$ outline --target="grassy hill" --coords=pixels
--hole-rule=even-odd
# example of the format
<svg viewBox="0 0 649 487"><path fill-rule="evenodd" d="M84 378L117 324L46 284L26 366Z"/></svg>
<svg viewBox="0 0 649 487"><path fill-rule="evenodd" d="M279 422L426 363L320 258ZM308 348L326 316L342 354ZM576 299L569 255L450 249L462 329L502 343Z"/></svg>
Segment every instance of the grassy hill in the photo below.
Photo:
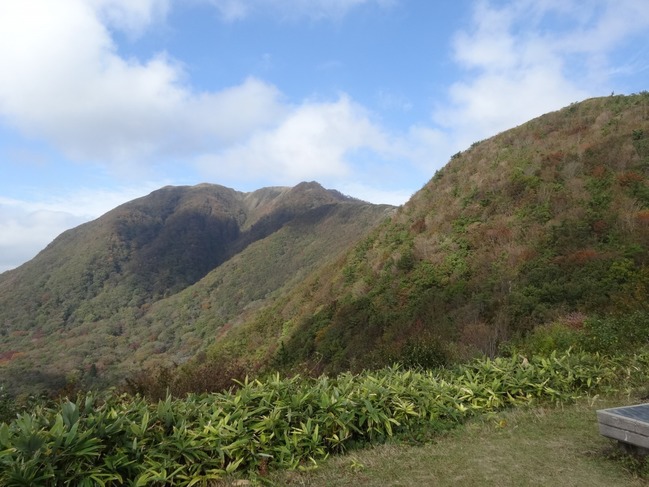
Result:
<svg viewBox="0 0 649 487"><path fill-rule="evenodd" d="M20 351L2 354L4 379L54 381L64 372L86 385L135 373L132 384L146 393L145 397L108 391L41 401L33 407L0 391L0 446L0 476L4 482L25 485L71 482L248 485L257 481L270 485L646 485L649 461L616 452L596 431L595 409L646 400L649 371L649 183L649 93L588 100L531 121L459 153L401 209L378 207L349 199L311 183L244 194L213 187L170 188L111 212L106 218L64 234L31 263L0 277L3 343ZM231 378L249 372L260 376L223 391ZM205 273L203 251L218 264ZM183 394L188 391L213 389L215 394ZM190 244L192 256L177 250ZM396 360L406 366L381 367ZM194 357L176 369L168 366ZM206 230L208 242L195 229Z"/></svg>
<svg viewBox="0 0 649 487"><path fill-rule="evenodd" d="M400 209L369 205L307 182L292 188L268 188L247 194L212 185L163 189L112 211L100 219L65 233L28 264L0 276L0 333L2 348L0 380L27 376L31 382L114 381L129 375L157 383L161 392L174 382L178 392L221 388L232 377L275 369L313 374L379 367L398 361L407 365L437 366L483 354L493 357L504 344L547 324L574 331L598 317L646 313L649 277L649 93L591 99L548 114L474 145L456 156ZM175 363L186 363L173 378L167 369Z"/></svg>
<svg viewBox="0 0 649 487"><path fill-rule="evenodd" d="M30 262L0 276L0 384L58 387L70 382L104 382L127 375L132 367L139 370L148 363L169 363L188 359L212 340L217 330L273 297L287 291L308 272L331 259L387 216L392 207L368 204L325 189L316 183L303 183L293 188L267 188L244 194L221 186L205 184L193 187L167 187L116 208L99 219L65 232Z"/></svg>
<svg viewBox="0 0 649 487"><path fill-rule="evenodd" d="M307 279L298 291L279 300L211 347L207 359L254 357L269 367L320 373L379 366L395 361L432 367L478 354L494 355L503 343L542 325L554 323L577 330L591 317L647 311L646 298L649 286L649 93L591 99L548 114L474 145L457 155L387 221L365 237L340 260Z"/></svg>

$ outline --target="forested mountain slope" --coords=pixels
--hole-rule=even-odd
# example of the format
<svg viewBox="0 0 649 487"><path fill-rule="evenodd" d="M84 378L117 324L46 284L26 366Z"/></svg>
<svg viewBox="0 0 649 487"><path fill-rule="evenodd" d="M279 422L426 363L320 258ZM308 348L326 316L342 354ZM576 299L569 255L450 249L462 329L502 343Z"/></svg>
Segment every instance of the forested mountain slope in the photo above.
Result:
<svg viewBox="0 0 649 487"><path fill-rule="evenodd" d="M493 355L502 342L540 325L559 321L578 328L588 316L646 310L649 283L649 92L636 95L591 99L545 115L458 153L396 214L356 245L343 259L310 277L297 292L280 300L212 346L202 366L224 360L239 364L254 360L269 367L330 372L383 365L392 361L433 365L481 352Z"/></svg>
<svg viewBox="0 0 649 487"><path fill-rule="evenodd" d="M166 187L114 209L98 219L63 233L33 260L0 276L0 383L55 387L71 381L114 380L149 363L181 361L201 350L215 335L218 329L277 294L287 291L306 273L331 259L387 216L393 207L373 205L350 198L314 183L302 183L293 188L266 188L247 194L220 186L204 184L193 187Z"/></svg>

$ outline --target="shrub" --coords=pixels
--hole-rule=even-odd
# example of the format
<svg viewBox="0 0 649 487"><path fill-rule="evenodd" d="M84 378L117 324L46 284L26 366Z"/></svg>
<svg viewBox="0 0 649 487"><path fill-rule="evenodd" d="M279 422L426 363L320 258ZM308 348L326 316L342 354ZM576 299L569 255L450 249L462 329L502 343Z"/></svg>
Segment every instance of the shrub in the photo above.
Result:
<svg viewBox="0 0 649 487"><path fill-rule="evenodd" d="M617 316L608 316L586 319L584 326L584 333L580 343L586 350L612 354L635 350L649 343L649 313L645 311L637 311L629 314Z"/></svg>
<svg viewBox="0 0 649 487"><path fill-rule="evenodd" d="M539 354L544 355L548 355L554 351L565 352L571 348L579 346L581 333L570 325L562 322L554 322L547 325L537 327L519 343L513 347L519 350L521 354L530 355Z"/></svg>
<svg viewBox="0 0 649 487"><path fill-rule="evenodd" d="M20 415L10 423L0 423L0 486L29 485L103 485L208 485L213 480L236 471L244 471L253 476L263 474L270 468L299 468L355 445L380 441L399 432L408 432L418 428L457 424L472 416L537 401L564 402L615 383L628 370L643 370L645 380L649 356L622 360L607 359L596 354L566 352L547 356L518 357L477 360L465 365L439 371L405 370L394 367L356 375L346 373L334 378L322 377L312 380L296 377L283 379L276 375L264 381L242 381L237 391L189 396L181 400L167 396L164 400L150 402L140 397L114 394L99 398L89 394L78 396L74 403L66 399L52 407L41 406Z"/></svg>

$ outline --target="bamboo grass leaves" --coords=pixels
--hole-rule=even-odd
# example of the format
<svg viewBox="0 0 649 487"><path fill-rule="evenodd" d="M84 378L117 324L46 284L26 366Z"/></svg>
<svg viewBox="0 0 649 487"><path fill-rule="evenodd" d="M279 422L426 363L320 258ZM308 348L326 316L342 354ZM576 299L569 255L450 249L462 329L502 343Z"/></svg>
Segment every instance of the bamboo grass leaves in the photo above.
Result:
<svg viewBox="0 0 649 487"><path fill-rule="evenodd" d="M426 425L456 424L473 415L537 401L565 402L602 386L613 386L618 376L645 372L649 357L636 357L634 366L594 354L569 353L524 359L518 357L481 360L452 369L434 371L406 370L396 367L356 375L347 373L334 378L322 377L315 379L270 377L266 380L244 381L236 391L174 399L169 397L154 404L138 396L116 395L98 397L88 394L74 402L64 401L54 408L41 407L20 415L9 424L0 423L0 484L8 486L41 485L159 486L166 485L209 485L210 481L241 470L255 476L273 468L308 468L329 455L363 443L381 441L397 433L406 433Z"/></svg>

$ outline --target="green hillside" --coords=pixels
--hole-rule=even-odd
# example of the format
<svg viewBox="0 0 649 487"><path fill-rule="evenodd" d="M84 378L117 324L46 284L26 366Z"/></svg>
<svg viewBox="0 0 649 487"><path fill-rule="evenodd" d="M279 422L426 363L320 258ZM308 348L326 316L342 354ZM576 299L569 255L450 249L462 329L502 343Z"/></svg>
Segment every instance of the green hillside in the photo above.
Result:
<svg viewBox="0 0 649 487"><path fill-rule="evenodd" d="M646 298L649 287L649 93L591 99L538 118L458 153L397 213L360 241L343 259L307 279L299 291L278 301L211 347L204 365L221 361L245 362L251 357L272 368L320 373L379 366L393 362L434 366L480 354L494 355L503 343L545 324L555 323L578 331L591 317L647 310Z"/></svg>
<svg viewBox="0 0 649 487"><path fill-rule="evenodd" d="M241 193L217 186L165 188L62 235L30 263L0 276L0 379L13 390L0 393L0 483L11 485L69 483L189 485L399 485L417 480L421 483L529 485L547 484L644 485L649 471L647 459L620 453L597 434L593 408L646 401L649 355L649 93L588 100L538 118L459 153L400 209L359 202L313 183ZM57 400L12 396L26 386L68 387ZM72 394L71 390L120 383L124 378L133 395L118 390Z"/></svg>
<svg viewBox="0 0 649 487"><path fill-rule="evenodd" d="M436 366L481 355L494 356L505 344L549 323L574 333L598 317L629 316L644 330L649 286L649 93L587 100L543 116L458 152L408 203L398 209L359 202L313 183L241 193L212 184L188 188L165 188L113 210L100 219L64 233L32 261L0 276L0 382L60 386L75 381L83 385L116 383L128 376L144 387L173 385L177 391L220 389L233 377L276 369L313 374L379 367L395 362L411 365ZM184 364L175 375L168 372L177 364Z"/></svg>
<svg viewBox="0 0 649 487"><path fill-rule="evenodd" d="M217 330L272 297L284 293L309 272L330 259L357 240L392 211L391 207L367 204L309 182L290 188L267 188L246 194L219 186L205 184L193 187L167 187L121 206L94 221L63 233L35 258L19 268L0 275L0 382L11 385L56 388L71 382L102 384L116 381L148 364L181 362L199 352L215 335Z"/></svg>

